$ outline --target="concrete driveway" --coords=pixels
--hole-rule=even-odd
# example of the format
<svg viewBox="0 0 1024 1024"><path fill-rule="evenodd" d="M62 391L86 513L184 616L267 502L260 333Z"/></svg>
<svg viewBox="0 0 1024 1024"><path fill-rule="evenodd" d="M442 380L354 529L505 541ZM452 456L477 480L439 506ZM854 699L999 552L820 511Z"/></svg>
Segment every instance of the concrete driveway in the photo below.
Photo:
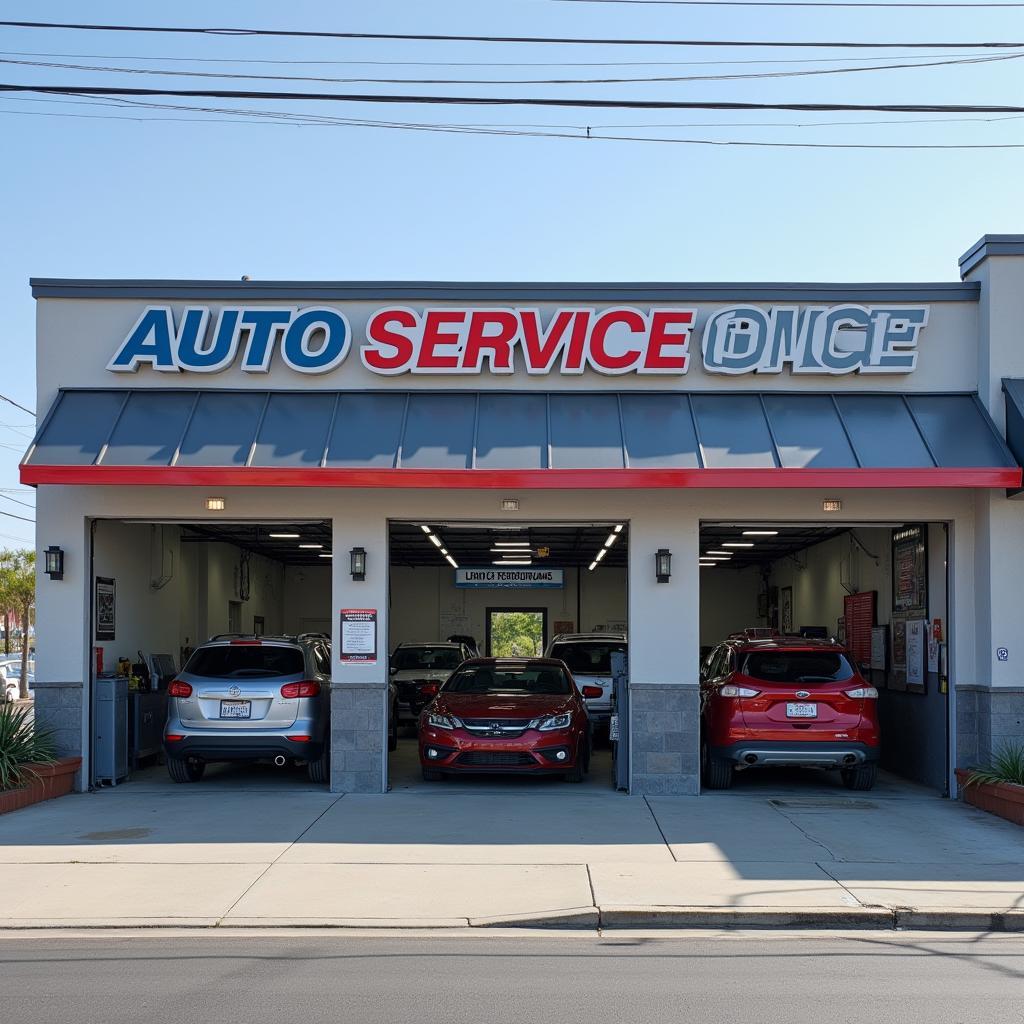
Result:
<svg viewBox="0 0 1024 1024"><path fill-rule="evenodd" d="M199 786L174 786L159 768L113 789L67 797L0 817L0 861L4 879L0 926L277 925L467 926L510 922L612 927L617 924L786 923L884 926L912 921L921 926L1024 927L1024 835L1018 827L888 776L870 794L849 793L827 775L749 774L731 791L694 798L629 798L597 783L581 787L520 780L465 780L451 785L408 787L384 796L337 796L309 784L297 770L216 767Z"/></svg>

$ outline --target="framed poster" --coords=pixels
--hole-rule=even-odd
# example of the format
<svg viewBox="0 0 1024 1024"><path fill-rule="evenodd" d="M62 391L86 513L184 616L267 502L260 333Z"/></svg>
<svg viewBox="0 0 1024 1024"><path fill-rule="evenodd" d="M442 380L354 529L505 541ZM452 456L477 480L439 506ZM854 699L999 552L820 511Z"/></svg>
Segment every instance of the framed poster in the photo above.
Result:
<svg viewBox="0 0 1024 1024"><path fill-rule="evenodd" d="M927 618L928 596L927 551L927 527L921 524L913 524L892 530L892 566L893 614L907 619Z"/></svg>
<svg viewBox="0 0 1024 1024"><path fill-rule="evenodd" d="M783 587L780 589L781 601L781 624L780 629L783 634L790 634L793 630L793 618L792 587Z"/></svg>
<svg viewBox="0 0 1024 1024"><path fill-rule="evenodd" d="M871 629L871 644L870 667L873 671L885 672L887 668L888 626L876 626Z"/></svg>
<svg viewBox="0 0 1024 1024"><path fill-rule="evenodd" d="M116 620L115 579L111 578L95 577L95 641L115 641Z"/></svg>
<svg viewBox="0 0 1024 1024"><path fill-rule="evenodd" d="M340 661L348 663L375 664L377 660L377 609L341 609L340 614Z"/></svg>
<svg viewBox="0 0 1024 1024"><path fill-rule="evenodd" d="M906 669L906 685L908 691L921 693L925 692L926 677L925 673L927 634L927 622L922 619L912 619L906 621L906 645L905 649Z"/></svg>

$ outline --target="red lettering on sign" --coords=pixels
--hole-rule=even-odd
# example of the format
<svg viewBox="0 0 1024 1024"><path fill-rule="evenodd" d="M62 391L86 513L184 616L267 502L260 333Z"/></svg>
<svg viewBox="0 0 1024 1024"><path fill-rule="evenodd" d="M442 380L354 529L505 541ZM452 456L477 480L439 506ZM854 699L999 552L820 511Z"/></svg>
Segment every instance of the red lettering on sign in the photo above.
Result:
<svg viewBox="0 0 1024 1024"><path fill-rule="evenodd" d="M577 310L574 314L572 329L568 347L563 356L562 365L562 371L569 373L582 373L586 348L587 336L590 328L591 310Z"/></svg>
<svg viewBox="0 0 1024 1024"><path fill-rule="evenodd" d="M439 346L457 346L459 341L459 332L446 332L441 329L447 326L464 324L466 317L466 310L430 310L425 313L420 349L416 363L416 370L455 370L459 368L460 357L458 352L444 353L436 352Z"/></svg>
<svg viewBox="0 0 1024 1024"><path fill-rule="evenodd" d="M690 331L693 321L693 312L678 310L654 310L651 314L650 333L643 368L650 372L673 373L684 373L687 368ZM674 347L682 350L674 354L665 353L664 349ZM673 326L678 330L670 330Z"/></svg>
<svg viewBox="0 0 1024 1024"><path fill-rule="evenodd" d="M621 309L606 311L599 315L591 332L590 343L590 356L592 365L600 371L613 373L626 371L638 361L642 354L640 349L628 349L620 355L611 355L605 348L606 337L610 328L616 324L624 324L631 333L646 334L646 324L642 315L634 310Z"/></svg>
<svg viewBox="0 0 1024 1024"><path fill-rule="evenodd" d="M417 326L417 317L411 310L399 309L383 309L372 316L367 325L367 337L374 345L362 348L361 355L364 365L374 372L388 374L398 373L408 368L415 351L413 341L404 334L390 328L393 323L407 330L414 330Z"/></svg>
<svg viewBox="0 0 1024 1024"><path fill-rule="evenodd" d="M559 310L550 322L546 332L542 332L538 310L521 310L520 315L522 327L522 342L528 373L545 373L550 371L556 356L563 345L563 338L574 314L572 310Z"/></svg>
<svg viewBox="0 0 1024 1024"><path fill-rule="evenodd" d="M491 310L471 312L462 366L464 370L481 370L484 353L490 353L490 367L492 372L512 372L512 343L519 333L519 320L515 313L509 310Z"/></svg>

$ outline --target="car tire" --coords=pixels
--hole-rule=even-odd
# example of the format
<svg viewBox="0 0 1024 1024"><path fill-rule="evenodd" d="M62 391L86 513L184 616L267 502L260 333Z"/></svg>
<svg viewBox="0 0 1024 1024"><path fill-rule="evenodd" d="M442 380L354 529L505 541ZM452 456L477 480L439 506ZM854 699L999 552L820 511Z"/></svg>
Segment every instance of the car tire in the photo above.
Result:
<svg viewBox="0 0 1024 1024"><path fill-rule="evenodd" d="M307 771L310 782L317 785L323 785L329 783L330 777L329 747L326 740L324 746L317 758L307 761Z"/></svg>
<svg viewBox="0 0 1024 1024"><path fill-rule="evenodd" d="M578 784L583 782L586 769L585 764L586 754L585 747L581 744L580 748L578 748L574 767L564 775L565 781L569 783Z"/></svg>
<svg viewBox="0 0 1024 1024"><path fill-rule="evenodd" d="M433 768L422 767L421 770L423 780L429 782L441 781L443 776L441 771Z"/></svg>
<svg viewBox="0 0 1024 1024"><path fill-rule="evenodd" d="M389 752L394 752L398 746L398 734L399 712L398 706L396 702L391 711L388 732L388 743L387 748Z"/></svg>
<svg viewBox="0 0 1024 1024"><path fill-rule="evenodd" d="M705 743L701 745L701 755L702 781L704 788L711 790L722 790L731 788L734 773L732 761L714 757L710 753Z"/></svg>
<svg viewBox="0 0 1024 1024"><path fill-rule="evenodd" d="M870 763L851 769L841 769L842 780L846 788L856 791L867 791L872 789L877 779L878 763Z"/></svg>
<svg viewBox="0 0 1024 1024"><path fill-rule="evenodd" d="M205 763L192 758L182 758L167 756L167 771L175 783L198 783L202 778L205 771Z"/></svg>

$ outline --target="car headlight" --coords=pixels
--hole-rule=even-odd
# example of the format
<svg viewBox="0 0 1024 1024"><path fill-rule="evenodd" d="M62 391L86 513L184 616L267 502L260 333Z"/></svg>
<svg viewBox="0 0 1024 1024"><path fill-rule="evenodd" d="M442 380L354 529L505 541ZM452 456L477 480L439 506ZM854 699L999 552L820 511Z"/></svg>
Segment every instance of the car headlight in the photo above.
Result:
<svg viewBox="0 0 1024 1024"><path fill-rule="evenodd" d="M433 727L448 730L459 728L463 725L460 720L454 716L447 715L436 713L431 713L427 718L427 724Z"/></svg>
<svg viewBox="0 0 1024 1024"><path fill-rule="evenodd" d="M550 731L563 729L567 728L571 725L572 717L571 713L566 713L541 719L537 727L541 731Z"/></svg>

